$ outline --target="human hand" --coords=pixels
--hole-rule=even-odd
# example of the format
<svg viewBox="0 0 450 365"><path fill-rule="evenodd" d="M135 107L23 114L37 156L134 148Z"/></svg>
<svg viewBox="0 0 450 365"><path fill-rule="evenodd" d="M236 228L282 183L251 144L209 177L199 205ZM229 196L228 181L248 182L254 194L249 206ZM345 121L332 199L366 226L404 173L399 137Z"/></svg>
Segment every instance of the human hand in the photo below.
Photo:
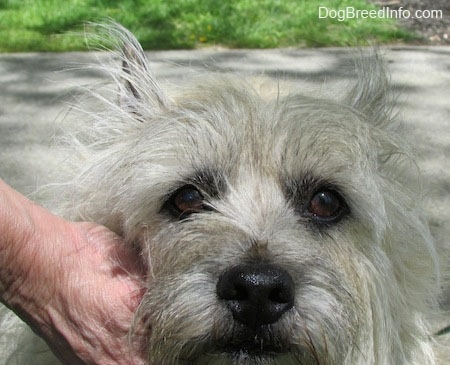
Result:
<svg viewBox="0 0 450 365"><path fill-rule="evenodd" d="M134 315L143 294L142 280L143 271L137 256L121 244L121 239L106 228L92 223L73 223L52 215L44 209L32 203L0 181L0 232L3 238L0 243L0 299L30 325L48 344L57 357L64 363L113 364L144 364L145 339L137 324L133 337L129 337Z"/></svg>

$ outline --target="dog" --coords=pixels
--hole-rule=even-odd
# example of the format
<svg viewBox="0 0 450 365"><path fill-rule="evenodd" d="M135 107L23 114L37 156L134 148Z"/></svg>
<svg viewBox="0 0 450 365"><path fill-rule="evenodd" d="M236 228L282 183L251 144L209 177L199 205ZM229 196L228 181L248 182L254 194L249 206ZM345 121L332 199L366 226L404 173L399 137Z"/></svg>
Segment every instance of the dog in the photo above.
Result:
<svg viewBox="0 0 450 365"><path fill-rule="evenodd" d="M154 78L143 50L133 35L119 25L110 25L121 66L109 69L115 87L109 96L97 97L95 109L76 121L78 131L70 134L76 158L70 182L62 185L66 199L60 210L67 218L94 221L109 227L139 251L149 269L145 295L135 318L144 323L148 333L148 364L235 364L258 365L320 364L434 364L428 320L436 299L439 273L438 254L419 206L420 183L412 152L402 137L401 124L393 111L387 72L378 52L360 57L355 66L358 82L334 99L304 95L299 91L276 90L274 97L269 98L241 76L211 73L169 93Z"/></svg>

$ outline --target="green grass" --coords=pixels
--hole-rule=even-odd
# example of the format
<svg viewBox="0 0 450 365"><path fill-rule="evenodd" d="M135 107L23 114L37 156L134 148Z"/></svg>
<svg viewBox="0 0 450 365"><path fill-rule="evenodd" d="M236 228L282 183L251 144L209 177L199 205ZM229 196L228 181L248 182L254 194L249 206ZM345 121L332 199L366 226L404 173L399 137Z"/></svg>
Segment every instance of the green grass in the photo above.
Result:
<svg viewBox="0 0 450 365"><path fill-rule="evenodd" d="M382 43L411 39L410 35L396 26L395 22L385 19L349 19L342 21L318 18L318 6L326 6L331 9L342 9L349 6L359 9L376 9L362 0L337 0L333 1L313 0L237 0L230 1L206 0L8 0L0 0L0 52L43 51L66 51L87 49L83 34L85 30L83 23L91 21L97 22L110 18L115 20L130 29L135 34L146 49L166 49L195 48L201 46L219 45L235 48L265 48L287 46L347 46L362 45L372 42Z"/></svg>

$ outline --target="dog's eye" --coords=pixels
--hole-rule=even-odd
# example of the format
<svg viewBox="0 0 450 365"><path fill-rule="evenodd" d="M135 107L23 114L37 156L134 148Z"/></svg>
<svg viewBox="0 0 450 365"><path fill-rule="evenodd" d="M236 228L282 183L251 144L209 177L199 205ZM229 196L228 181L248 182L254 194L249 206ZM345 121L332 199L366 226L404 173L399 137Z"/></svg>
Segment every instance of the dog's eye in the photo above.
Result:
<svg viewBox="0 0 450 365"><path fill-rule="evenodd" d="M343 211L345 206L341 197L338 193L330 190L322 190L315 193L312 197L307 207L308 213L314 218L320 221L331 222L340 217Z"/></svg>
<svg viewBox="0 0 450 365"><path fill-rule="evenodd" d="M179 218L184 218L188 215L194 213L199 212L205 209L204 199L202 195L197 188L191 185L187 185L180 188L173 194L169 200L170 205L170 209L174 215L175 215Z"/></svg>

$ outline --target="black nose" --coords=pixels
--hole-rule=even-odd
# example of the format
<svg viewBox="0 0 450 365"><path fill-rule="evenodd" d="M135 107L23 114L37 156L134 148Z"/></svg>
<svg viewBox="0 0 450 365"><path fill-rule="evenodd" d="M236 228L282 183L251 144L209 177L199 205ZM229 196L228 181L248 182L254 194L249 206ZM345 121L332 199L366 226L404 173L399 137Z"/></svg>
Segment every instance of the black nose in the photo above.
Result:
<svg viewBox="0 0 450 365"><path fill-rule="evenodd" d="M217 293L220 299L224 301L231 312L235 320L252 328L267 324L272 324L279 320L283 314L293 306L294 300L294 284L292 279L286 270L271 264L255 263L248 263L235 266L224 271L220 276L217 285Z"/></svg>

